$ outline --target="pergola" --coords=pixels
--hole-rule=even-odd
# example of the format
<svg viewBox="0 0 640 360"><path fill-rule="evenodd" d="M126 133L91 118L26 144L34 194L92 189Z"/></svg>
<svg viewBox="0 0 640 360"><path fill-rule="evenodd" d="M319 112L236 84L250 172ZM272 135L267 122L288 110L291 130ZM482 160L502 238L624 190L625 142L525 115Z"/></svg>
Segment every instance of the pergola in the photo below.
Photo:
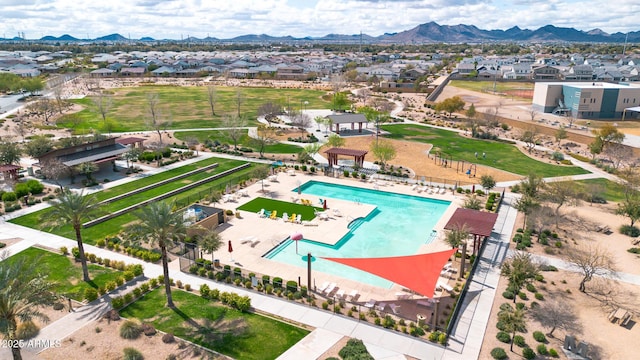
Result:
<svg viewBox="0 0 640 360"><path fill-rule="evenodd" d="M351 124L351 130L354 130L354 124L358 123L358 132L362 134L362 123L368 123L366 117L362 114L333 114L335 115L330 115L326 116L331 120L331 125L332 131L334 123L336 125L335 129L335 133L338 134L340 133L340 124Z"/></svg>
<svg viewBox="0 0 640 360"><path fill-rule="evenodd" d="M338 161L338 155L353 156L354 158L354 162L357 166L362 167L363 165L365 156L368 152L364 150L360 150L343 148L333 148L327 149L324 154L327 154L329 166L337 165Z"/></svg>
<svg viewBox="0 0 640 360"><path fill-rule="evenodd" d="M479 240L490 236L498 216L499 214L463 208L458 208L451 217L443 229L450 230L459 229L465 225L470 234L474 236L473 250L473 254L477 254L479 247Z"/></svg>
<svg viewBox="0 0 640 360"><path fill-rule="evenodd" d="M132 137L128 137L124 138L120 138L116 139L116 143L127 146L131 144L131 148L135 148L144 149L144 145L143 144L146 139L142 138Z"/></svg>
<svg viewBox="0 0 640 360"><path fill-rule="evenodd" d="M4 177L5 180L17 180L18 178L18 171L21 167L11 164L7 164L3 165L0 165L0 172Z"/></svg>

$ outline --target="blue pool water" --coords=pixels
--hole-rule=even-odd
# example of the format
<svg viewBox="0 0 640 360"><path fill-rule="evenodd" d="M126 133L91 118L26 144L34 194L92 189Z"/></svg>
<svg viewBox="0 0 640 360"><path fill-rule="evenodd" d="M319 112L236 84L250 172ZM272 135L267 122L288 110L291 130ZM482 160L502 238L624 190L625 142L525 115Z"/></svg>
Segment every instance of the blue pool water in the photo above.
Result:
<svg viewBox="0 0 640 360"><path fill-rule="evenodd" d="M297 266L306 269L306 255L309 251L315 259L312 266L314 272L323 272L390 289L392 283L384 279L356 269L333 262L320 259L317 257L381 257L411 255L415 254L421 245L431 242L434 238L433 228L451 202L413 196L314 181L310 181L301 186L302 193L328 199L329 208L331 205L331 198L373 205L377 208L365 218L353 220L349 226L349 231L334 247L305 238L299 242L297 255L295 241L287 240L268 253L266 257L273 260ZM344 217L349 215L343 212Z"/></svg>

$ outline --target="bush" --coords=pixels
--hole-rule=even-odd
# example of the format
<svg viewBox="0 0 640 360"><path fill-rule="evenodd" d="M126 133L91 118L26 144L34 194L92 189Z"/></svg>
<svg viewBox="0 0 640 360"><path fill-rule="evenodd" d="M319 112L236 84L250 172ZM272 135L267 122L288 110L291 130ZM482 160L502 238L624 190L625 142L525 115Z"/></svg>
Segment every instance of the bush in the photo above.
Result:
<svg viewBox="0 0 640 360"><path fill-rule="evenodd" d="M123 355L123 360L143 360L144 356L136 349L131 347L127 347L123 349L124 357Z"/></svg>
<svg viewBox="0 0 640 360"><path fill-rule="evenodd" d="M496 338L500 341L506 343L510 343L511 339L511 337L507 332L501 331L497 333Z"/></svg>
<svg viewBox="0 0 640 360"><path fill-rule="evenodd" d="M63 255L67 255L68 253L68 248L64 246L62 246L61 248L60 246L60 251Z"/></svg>
<svg viewBox="0 0 640 360"><path fill-rule="evenodd" d="M534 339L539 342L542 343L546 343L547 341L547 340L544 334L540 331L535 331L533 334Z"/></svg>
<svg viewBox="0 0 640 360"><path fill-rule="evenodd" d="M546 347L545 344L539 344L536 349L539 354L545 356L549 354L549 352Z"/></svg>
<svg viewBox="0 0 640 360"><path fill-rule="evenodd" d="M28 187L28 191L33 195L37 195L42 193L44 190L44 186L40 181L33 179L26 181L26 186Z"/></svg>
<svg viewBox="0 0 640 360"><path fill-rule="evenodd" d="M139 337L143 330L141 325L131 320L126 320L121 326L119 332L120 336L125 339L136 339Z"/></svg>
<svg viewBox="0 0 640 360"><path fill-rule="evenodd" d="M555 151L555 152L552 153L552 159L555 161L560 161L564 160L564 154L563 154L560 152Z"/></svg>
<svg viewBox="0 0 640 360"><path fill-rule="evenodd" d="M536 355L534 351L531 348L527 347L523 349L523 353L522 354L524 358L528 360L532 360L535 359Z"/></svg>
<svg viewBox="0 0 640 360"><path fill-rule="evenodd" d="M174 335L170 333L167 333L162 336L162 342L165 343L172 343L176 340L175 339Z"/></svg>
<svg viewBox="0 0 640 360"><path fill-rule="evenodd" d="M97 299L98 297L98 293L96 289L92 288L89 288L85 290L84 295L84 299L88 301L89 302L91 302Z"/></svg>
<svg viewBox="0 0 640 360"><path fill-rule="evenodd" d="M534 285L530 283L527 283L526 286L527 291L534 293L536 292L536 289Z"/></svg>
<svg viewBox="0 0 640 360"><path fill-rule="evenodd" d="M550 348L549 350L549 354L551 357L558 358L559 356L558 352L553 348Z"/></svg>
<svg viewBox="0 0 640 360"><path fill-rule="evenodd" d="M17 201L17 196L15 192L6 192L1 196L2 201L7 202Z"/></svg>
<svg viewBox="0 0 640 360"><path fill-rule="evenodd" d="M142 325L142 329L143 333L147 336L152 336L156 334L157 332L153 325L152 325L148 323L143 323Z"/></svg>
<svg viewBox="0 0 640 360"><path fill-rule="evenodd" d="M120 297L116 297L111 300L112 307L115 309L119 309L123 307L124 305L124 301L123 297L119 296Z"/></svg>
<svg viewBox="0 0 640 360"><path fill-rule="evenodd" d="M519 335L515 335L513 339L514 339L514 344L522 348L526 347L526 342L523 336Z"/></svg>
<svg viewBox="0 0 640 360"><path fill-rule="evenodd" d="M640 254L640 248L634 247L627 250L627 251L634 254Z"/></svg>
<svg viewBox="0 0 640 360"><path fill-rule="evenodd" d="M504 291L502 294L503 297L507 299L512 300L515 298L515 294L511 291Z"/></svg>
<svg viewBox="0 0 640 360"><path fill-rule="evenodd" d="M638 227L634 226L626 225L622 225L620 228L620 233L632 237L636 237L640 236L640 230Z"/></svg>
<svg viewBox="0 0 640 360"><path fill-rule="evenodd" d="M534 294L536 300L543 301L544 299L544 298L543 294L536 292L535 295Z"/></svg>
<svg viewBox="0 0 640 360"><path fill-rule="evenodd" d="M57 311L64 309L64 305L61 303L57 302L53 304L53 309Z"/></svg>
<svg viewBox="0 0 640 360"><path fill-rule="evenodd" d="M496 328L499 330L503 331L507 328L506 327L503 322L499 321L496 324Z"/></svg>
<svg viewBox="0 0 640 360"><path fill-rule="evenodd" d="M551 265L548 265L544 264L540 266L540 270L543 271L558 271L558 270L555 266Z"/></svg>
<svg viewBox="0 0 640 360"><path fill-rule="evenodd" d="M503 360L508 358L508 357L504 349L497 347L493 349L492 349L490 355L491 353L492 358L498 360Z"/></svg>
<svg viewBox="0 0 640 360"><path fill-rule="evenodd" d="M372 360L374 359L368 352L362 340L356 339L350 339L347 343L339 352L339 356L344 359Z"/></svg>

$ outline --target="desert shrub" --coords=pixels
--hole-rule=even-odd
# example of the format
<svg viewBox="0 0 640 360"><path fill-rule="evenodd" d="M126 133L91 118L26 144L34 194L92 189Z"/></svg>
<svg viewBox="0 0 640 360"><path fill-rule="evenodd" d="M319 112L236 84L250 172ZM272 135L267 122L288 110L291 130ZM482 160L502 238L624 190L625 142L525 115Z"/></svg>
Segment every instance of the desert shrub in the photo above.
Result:
<svg viewBox="0 0 640 360"><path fill-rule="evenodd" d="M535 299L540 301L544 300L544 298L543 294L542 294L538 292L536 292L534 296L535 296Z"/></svg>
<svg viewBox="0 0 640 360"><path fill-rule="evenodd" d="M519 292L518 295L520 299L524 301L524 300L528 300L528 298L526 294L527 293L522 292Z"/></svg>
<svg viewBox="0 0 640 360"><path fill-rule="evenodd" d="M514 299L515 295L512 291L504 291L502 294L503 297L510 300Z"/></svg>
<svg viewBox="0 0 640 360"><path fill-rule="evenodd" d="M123 360L142 360L145 358L144 357L141 352L134 348L130 347L127 347L123 349Z"/></svg>
<svg viewBox="0 0 640 360"><path fill-rule="evenodd" d="M207 284L202 284L199 291L202 297L206 298L209 296L210 288Z"/></svg>
<svg viewBox="0 0 640 360"><path fill-rule="evenodd" d="M543 271L558 271L558 270L555 266L551 265L548 265L544 264L540 266L540 270Z"/></svg>
<svg viewBox="0 0 640 360"><path fill-rule="evenodd" d="M148 292L149 290L149 285L148 283L144 283L140 285L141 292L143 293L143 294Z"/></svg>
<svg viewBox="0 0 640 360"><path fill-rule="evenodd" d="M89 288L85 290L84 295L84 299L88 301L89 302L91 302L97 299L98 297L98 293L96 289L92 288Z"/></svg>
<svg viewBox="0 0 640 360"><path fill-rule="evenodd" d="M549 351L549 356L556 358L560 357L559 356L558 352L554 348L550 348Z"/></svg>
<svg viewBox="0 0 640 360"><path fill-rule="evenodd" d="M339 356L344 359L372 360L374 359L368 352L362 340L356 339L350 339L347 343L339 352Z"/></svg>
<svg viewBox="0 0 640 360"><path fill-rule="evenodd" d="M523 310L525 307L525 303L517 303L516 305L516 309L521 310Z"/></svg>
<svg viewBox="0 0 640 360"><path fill-rule="evenodd" d="M626 225L622 225L619 230L622 234L632 237L636 237L640 236L640 230L638 227L634 226Z"/></svg>
<svg viewBox="0 0 640 360"><path fill-rule="evenodd" d="M123 307L124 305L124 298L120 296L118 297L116 297L111 300L112 307L115 309L119 309Z"/></svg>
<svg viewBox="0 0 640 360"><path fill-rule="evenodd" d="M523 336L519 335L515 335L513 339L514 344L522 348L525 347L526 347L526 342Z"/></svg>
<svg viewBox="0 0 640 360"><path fill-rule="evenodd" d="M100 239L96 241L96 246L100 247L104 247L106 244L106 243L104 239Z"/></svg>
<svg viewBox="0 0 640 360"><path fill-rule="evenodd" d="M547 341L547 340L544 334L540 331L535 331L533 334L534 339L539 342L542 343L546 343Z"/></svg>
<svg viewBox="0 0 640 360"><path fill-rule="evenodd" d="M532 360L535 359L536 355L534 351L531 348L527 347L525 349L524 347L522 354L524 358L528 360Z"/></svg>
<svg viewBox="0 0 640 360"><path fill-rule="evenodd" d="M545 344L539 344L536 349L539 354L545 356L549 354L549 352Z"/></svg>
<svg viewBox="0 0 640 360"><path fill-rule="evenodd" d="M508 357L504 349L497 347L493 349L492 349L490 355L491 353L492 358L498 360L503 360L508 358Z"/></svg>
<svg viewBox="0 0 640 360"><path fill-rule="evenodd" d="M496 324L496 328L499 330L503 331L507 328L506 327L503 322L499 321Z"/></svg>
<svg viewBox="0 0 640 360"><path fill-rule="evenodd" d="M176 340L175 339L174 335L170 333L167 333L162 336L162 342L165 343L172 343Z"/></svg>
<svg viewBox="0 0 640 360"><path fill-rule="evenodd" d="M560 161L564 160L564 154L556 151L552 153L552 159L555 161Z"/></svg>
<svg viewBox="0 0 640 360"><path fill-rule="evenodd" d="M540 274L536 274L538 275L535 275L535 280L539 282L544 282L544 276Z"/></svg>
<svg viewBox="0 0 640 360"><path fill-rule="evenodd" d="M147 336L151 336L156 334L157 331L156 330L153 325L152 325L148 323L143 323L142 325L142 329L143 333Z"/></svg>
<svg viewBox="0 0 640 360"><path fill-rule="evenodd" d="M154 288L158 286L158 280L154 278L153 278L149 280L149 284L150 288Z"/></svg>
<svg viewBox="0 0 640 360"><path fill-rule="evenodd" d="M125 339L136 339L139 337L143 330L141 325L131 320L126 320L121 326L119 332L120 336Z"/></svg>
<svg viewBox="0 0 640 360"><path fill-rule="evenodd" d="M53 309L57 311L64 309L64 305L61 303L57 302L53 304Z"/></svg>
<svg viewBox="0 0 640 360"><path fill-rule="evenodd" d="M186 291L191 291L191 285L189 284L185 284L184 287Z"/></svg>
<svg viewBox="0 0 640 360"><path fill-rule="evenodd" d="M496 338L500 341L506 343L510 343L511 339L511 337L507 332L501 331L497 333Z"/></svg>
<svg viewBox="0 0 640 360"><path fill-rule="evenodd" d="M527 291L534 293L536 292L536 289L534 285L530 283L528 283L527 285L526 283L526 287Z"/></svg>

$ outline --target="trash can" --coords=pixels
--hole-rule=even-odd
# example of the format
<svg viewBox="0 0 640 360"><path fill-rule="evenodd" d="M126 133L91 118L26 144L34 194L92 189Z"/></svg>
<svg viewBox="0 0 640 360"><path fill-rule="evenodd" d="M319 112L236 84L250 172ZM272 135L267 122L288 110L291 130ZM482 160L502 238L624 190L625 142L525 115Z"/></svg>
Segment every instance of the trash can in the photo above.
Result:
<svg viewBox="0 0 640 360"><path fill-rule="evenodd" d="M220 266L220 261L219 259L215 259L214 262L214 266L215 268L219 268Z"/></svg>

